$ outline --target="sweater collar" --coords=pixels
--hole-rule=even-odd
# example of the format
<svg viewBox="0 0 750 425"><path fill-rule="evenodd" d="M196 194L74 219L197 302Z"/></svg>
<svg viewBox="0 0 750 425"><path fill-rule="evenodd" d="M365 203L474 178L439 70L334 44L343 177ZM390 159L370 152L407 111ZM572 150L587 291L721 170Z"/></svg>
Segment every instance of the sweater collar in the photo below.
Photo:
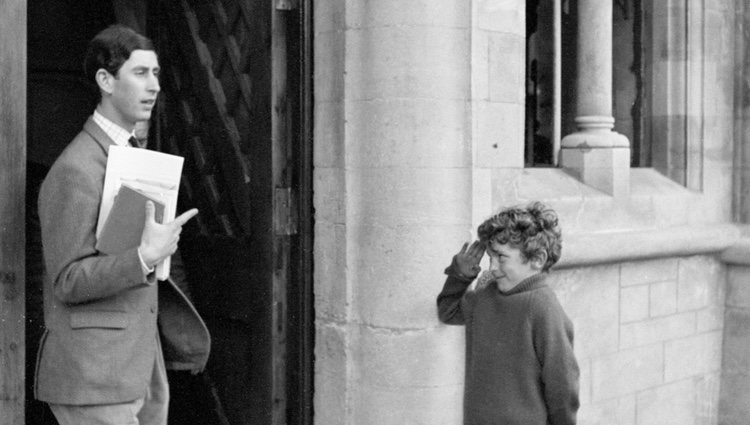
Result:
<svg viewBox="0 0 750 425"><path fill-rule="evenodd" d="M499 290L497 291L506 296L513 295L519 293L526 292L537 289L541 287L545 286L546 273L539 273L525 279L518 284L510 290L504 292Z"/></svg>

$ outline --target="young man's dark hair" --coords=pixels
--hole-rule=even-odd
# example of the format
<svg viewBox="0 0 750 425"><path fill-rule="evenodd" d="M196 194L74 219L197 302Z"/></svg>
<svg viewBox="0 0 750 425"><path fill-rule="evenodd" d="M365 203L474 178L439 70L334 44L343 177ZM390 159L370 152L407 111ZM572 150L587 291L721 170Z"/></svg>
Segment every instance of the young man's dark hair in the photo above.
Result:
<svg viewBox="0 0 750 425"><path fill-rule="evenodd" d="M110 26L96 35L89 43L84 59L83 66L86 79L94 83L96 74L99 69L104 69L111 74L116 77L120 68L128 59L134 50L143 50L156 51L151 40L139 34L130 28L122 25L117 24Z"/></svg>

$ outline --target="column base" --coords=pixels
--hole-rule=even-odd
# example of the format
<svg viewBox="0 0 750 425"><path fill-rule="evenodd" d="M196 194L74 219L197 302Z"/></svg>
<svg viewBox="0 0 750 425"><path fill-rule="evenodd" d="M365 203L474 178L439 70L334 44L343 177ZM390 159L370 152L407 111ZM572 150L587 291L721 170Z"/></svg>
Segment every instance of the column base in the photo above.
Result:
<svg viewBox="0 0 750 425"><path fill-rule="evenodd" d="M620 134L608 131L609 132L587 132L575 133L564 138L560 155L560 165L578 178L585 184L602 191L617 198L629 197L630 189L630 179L629 175L630 165L630 151L627 138ZM623 147L623 138L625 142Z"/></svg>

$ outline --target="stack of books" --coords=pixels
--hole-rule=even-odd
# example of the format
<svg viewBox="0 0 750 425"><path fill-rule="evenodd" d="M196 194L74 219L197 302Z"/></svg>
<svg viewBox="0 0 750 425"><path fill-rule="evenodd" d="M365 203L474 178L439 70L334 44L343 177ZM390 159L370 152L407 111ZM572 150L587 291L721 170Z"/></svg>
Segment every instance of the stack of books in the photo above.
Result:
<svg viewBox="0 0 750 425"><path fill-rule="evenodd" d="M109 150L102 200L97 227L97 239L96 248L100 253L111 255L139 246L145 222L145 205L148 200L153 201L155 208L155 222L166 223L175 219L179 184L184 160L182 157L149 150L118 146L111 146ZM170 270L170 257L156 265L156 278L160 280L168 279Z"/></svg>

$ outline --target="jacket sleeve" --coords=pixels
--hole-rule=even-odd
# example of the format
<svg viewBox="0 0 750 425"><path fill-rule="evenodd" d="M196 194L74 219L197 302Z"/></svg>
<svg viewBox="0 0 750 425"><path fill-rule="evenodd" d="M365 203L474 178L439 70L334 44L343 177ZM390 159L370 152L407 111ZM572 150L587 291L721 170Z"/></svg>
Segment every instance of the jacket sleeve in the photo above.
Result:
<svg viewBox="0 0 750 425"><path fill-rule="evenodd" d="M465 299L467 289L472 282L474 278L466 278L454 273L452 267L448 267L445 271L447 277L442 290L437 299L438 316L440 321L446 324L455 325L465 325L467 313L465 310L469 307Z"/></svg>
<svg viewBox="0 0 750 425"><path fill-rule="evenodd" d="M52 169L42 185L39 200L39 211L43 249L47 278L53 280L54 294L60 301L73 304L87 302L108 297L136 286L154 283L153 275L148 279L144 275L136 247L116 255L102 255L95 249L97 220L101 200L102 182L94 174L74 165L62 163Z"/></svg>
<svg viewBox="0 0 750 425"><path fill-rule="evenodd" d="M533 306L533 341L539 363L540 361L545 400L548 414L548 424L553 425L575 425L577 412L579 405L579 368L575 357L573 345L574 336L573 325L552 293L541 302Z"/></svg>

